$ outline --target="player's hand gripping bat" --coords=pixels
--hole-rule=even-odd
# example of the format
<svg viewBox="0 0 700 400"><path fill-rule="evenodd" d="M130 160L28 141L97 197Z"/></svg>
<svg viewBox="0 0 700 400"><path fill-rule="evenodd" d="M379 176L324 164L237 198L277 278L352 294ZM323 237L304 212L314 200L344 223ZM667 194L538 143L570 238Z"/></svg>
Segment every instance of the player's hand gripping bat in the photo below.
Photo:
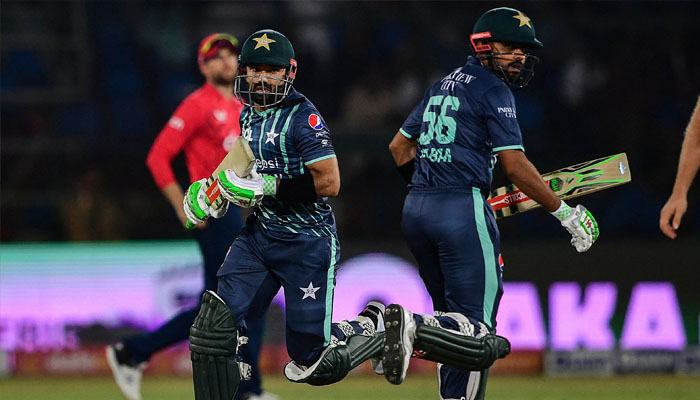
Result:
<svg viewBox="0 0 700 400"><path fill-rule="evenodd" d="M205 192L210 203L214 209L219 209L225 200L220 195L219 187L217 183L219 172L229 169L233 170L237 176L242 178L248 176L255 165L255 157L247 141L243 136L239 136L228 153L207 180L204 186ZM186 224L187 229L193 229L195 224L188 220Z"/></svg>
<svg viewBox="0 0 700 400"><path fill-rule="evenodd" d="M627 183L631 181L631 174L626 153L622 153L581 163L542 175L542 177L558 197L563 200L577 197ZM488 200L492 207L497 219L503 218L540 207L540 204L531 199L514 185L510 184L491 191L491 195Z"/></svg>

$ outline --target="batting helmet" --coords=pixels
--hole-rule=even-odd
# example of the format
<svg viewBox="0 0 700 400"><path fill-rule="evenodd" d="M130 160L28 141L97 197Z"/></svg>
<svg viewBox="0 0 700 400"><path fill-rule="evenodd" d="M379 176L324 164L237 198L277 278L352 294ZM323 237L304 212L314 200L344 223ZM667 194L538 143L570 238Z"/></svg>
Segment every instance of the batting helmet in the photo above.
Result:
<svg viewBox="0 0 700 400"><path fill-rule="evenodd" d="M247 105L253 105L265 107L273 106L282 102L291 90L296 73L297 65L292 44L284 35L274 30L266 29L254 33L244 42L239 55L239 73L234 83L234 93L239 101ZM281 79L260 75L247 75L246 66L263 65L283 67L286 69L285 77ZM259 82L263 79L272 84L268 85L259 85L260 89L256 90L250 87L253 82Z"/></svg>
<svg viewBox="0 0 700 400"><path fill-rule="evenodd" d="M530 18L520 11L512 8L502 7L489 10L479 17L470 36L470 43L478 59L487 60L489 65L510 88L514 90L525 87L534 74L534 65L539 62L538 58L529 54L525 54L525 61L520 73L516 76L507 73L493 62L493 58L514 53L494 53L491 42L504 42L521 44L528 48L542 48L543 44L536 38L534 26Z"/></svg>

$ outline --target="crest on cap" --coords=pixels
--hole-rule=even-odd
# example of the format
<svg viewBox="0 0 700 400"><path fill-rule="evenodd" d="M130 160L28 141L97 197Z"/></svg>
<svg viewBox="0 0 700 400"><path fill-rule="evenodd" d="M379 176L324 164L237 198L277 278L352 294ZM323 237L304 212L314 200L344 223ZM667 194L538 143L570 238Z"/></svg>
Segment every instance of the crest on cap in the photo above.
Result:
<svg viewBox="0 0 700 400"><path fill-rule="evenodd" d="M263 48L269 51L271 50L269 45L276 42L276 40L267 37L267 33L265 33L261 36L256 38L252 38L252 40L256 42L254 49L255 51L259 48Z"/></svg>

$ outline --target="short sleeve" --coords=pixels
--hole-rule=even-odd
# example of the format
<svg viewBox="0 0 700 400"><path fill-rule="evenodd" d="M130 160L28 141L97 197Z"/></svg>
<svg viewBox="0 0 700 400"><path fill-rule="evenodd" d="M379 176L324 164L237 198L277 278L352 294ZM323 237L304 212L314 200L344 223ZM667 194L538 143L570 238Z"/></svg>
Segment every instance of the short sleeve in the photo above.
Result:
<svg viewBox="0 0 700 400"><path fill-rule="evenodd" d="M298 152L304 165L309 165L325 159L336 157L330 135L329 129L322 117L315 110L311 109L301 114L295 125L295 129L293 134L297 152Z"/></svg>
<svg viewBox="0 0 700 400"><path fill-rule="evenodd" d="M505 85L498 85L491 88L485 92L481 99L481 103L486 117L488 131L492 144L492 151L495 153L503 150L516 149L524 151L521 132L517 119L515 103L512 93Z"/></svg>

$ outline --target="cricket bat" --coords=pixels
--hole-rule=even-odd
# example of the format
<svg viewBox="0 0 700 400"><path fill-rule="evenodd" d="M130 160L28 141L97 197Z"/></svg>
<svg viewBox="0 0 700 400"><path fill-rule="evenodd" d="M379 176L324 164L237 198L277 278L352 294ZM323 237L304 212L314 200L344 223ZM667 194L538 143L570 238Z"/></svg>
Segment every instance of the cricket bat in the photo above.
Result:
<svg viewBox="0 0 700 400"><path fill-rule="evenodd" d="M250 174L255 164L255 157L247 141L243 136L239 136L230 150L218 166L212 173L205 183L204 188L205 192L210 203L214 209L219 209L222 205L224 200L220 195L220 191L217 183L219 173L224 170L229 169L233 170L238 177L245 177ZM194 228L195 225L188 220L186 224L188 230Z"/></svg>
<svg viewBox="0 0 700 400"><path fill-rule="evenodd" d="M631 173L626 153L618 154L581 163L542 175L542 177L558 197L563 200L574 198L631 182ZM491 191L488 201L491 205L497 219L510 216L537 208L540 204L531 199L514 185L510 184Z"/></svg>

